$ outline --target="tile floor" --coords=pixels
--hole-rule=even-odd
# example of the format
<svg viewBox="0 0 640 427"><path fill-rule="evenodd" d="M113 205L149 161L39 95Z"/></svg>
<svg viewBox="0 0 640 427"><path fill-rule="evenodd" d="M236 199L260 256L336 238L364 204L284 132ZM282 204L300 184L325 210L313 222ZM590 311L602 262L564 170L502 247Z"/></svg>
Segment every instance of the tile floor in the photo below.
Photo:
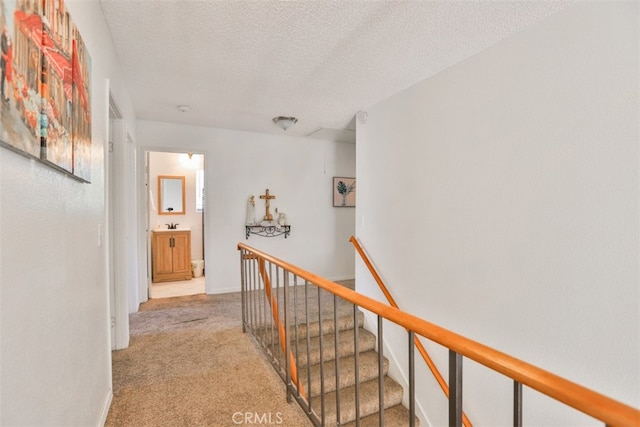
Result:
<svg viewBox="0 0 640 427"><path fill-rule="evenodd" d="M166 282L152 283L151 288L151 298L155 299L158 298L165 298L205 293L205 277L203 276L198 278L194 278L190 280L171 282Z"/></svg>

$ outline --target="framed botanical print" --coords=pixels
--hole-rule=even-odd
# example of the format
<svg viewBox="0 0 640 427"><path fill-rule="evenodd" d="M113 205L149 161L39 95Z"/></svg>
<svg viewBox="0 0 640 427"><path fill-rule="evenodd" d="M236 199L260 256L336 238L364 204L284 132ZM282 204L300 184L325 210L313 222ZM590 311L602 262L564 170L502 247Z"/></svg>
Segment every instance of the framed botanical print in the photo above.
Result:
<svg viewBox="0 0 640 427"><path fill-rule="evenodd" d="M356 179L347 177L333 177L333 207L355 207L356 197Z"/></svg>

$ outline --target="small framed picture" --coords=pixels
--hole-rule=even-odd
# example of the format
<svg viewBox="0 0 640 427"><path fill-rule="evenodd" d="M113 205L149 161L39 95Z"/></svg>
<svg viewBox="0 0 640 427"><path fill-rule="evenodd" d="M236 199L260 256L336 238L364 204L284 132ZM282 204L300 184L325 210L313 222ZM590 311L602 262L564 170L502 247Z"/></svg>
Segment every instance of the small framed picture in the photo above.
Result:
<svg viewBox="0 0 640 427"><path fill-rule="evenodd" d="M356 178L340 177L333 177L333 207L355 207L356 199Z"/></svg>

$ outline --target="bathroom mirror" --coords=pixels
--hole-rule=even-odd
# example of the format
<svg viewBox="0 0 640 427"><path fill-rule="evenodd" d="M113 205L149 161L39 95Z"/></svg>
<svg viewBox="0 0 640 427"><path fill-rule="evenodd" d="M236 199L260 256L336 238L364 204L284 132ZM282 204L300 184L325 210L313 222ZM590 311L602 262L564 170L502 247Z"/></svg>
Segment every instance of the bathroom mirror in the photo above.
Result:
<svg viewBox="0 0 640 427"><path fill-rule="evenodd" d="M185 215L185 176L166 176L158 175L158 197L159 215Z"/></svg>

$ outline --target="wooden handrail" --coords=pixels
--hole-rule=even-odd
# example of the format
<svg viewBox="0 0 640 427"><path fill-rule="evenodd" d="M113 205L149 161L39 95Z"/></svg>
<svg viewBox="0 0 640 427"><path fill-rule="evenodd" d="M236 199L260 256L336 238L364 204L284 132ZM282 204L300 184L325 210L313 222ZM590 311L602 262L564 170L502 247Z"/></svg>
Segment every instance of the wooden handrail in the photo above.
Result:
<svg viewBox="0 0 640 427"><path fill-rule="evenodd" d="M611 426L637 426L640 422L640 410L615 400L533 365L441 327L415 316L356 292L242 243L238 243L237 248L246 250L341 298L380 316L406 329L411 330L420 335L527 386Z"/></svg>
<svg viewBox="0 0 640 427"><path fill-rule="evenodd" d="M367 267L378 285L390 304L395 308L399 308L397 304L385 285L362 247L354 236L351 236L349 240L354 246L356 250ZM423 358L447 398L450 396L449 387L423 345L417 336L414 336L414 344ZM472 425L466 414L463 411L462 418L463 424L467 427L471 427Z"/></svg>
<svg viewBox="0 0 640 427"><path fill-rule="evenodd" d="M286 340L287 338L284 323L279 318L278 306L276 298L272 295L270 279L266 271L264 263L264 258L258 258L259 272L265 285L265 292L269 300L274 321L278 326L280 341L280 343L283 353L287 351ZM289 363L291 367L291 374L292 380L296 385L301 396L305 397L304 389L302 384L298 382L298 373L294 355L292 351L289 351L288 358L289 356Z"/></svg>

